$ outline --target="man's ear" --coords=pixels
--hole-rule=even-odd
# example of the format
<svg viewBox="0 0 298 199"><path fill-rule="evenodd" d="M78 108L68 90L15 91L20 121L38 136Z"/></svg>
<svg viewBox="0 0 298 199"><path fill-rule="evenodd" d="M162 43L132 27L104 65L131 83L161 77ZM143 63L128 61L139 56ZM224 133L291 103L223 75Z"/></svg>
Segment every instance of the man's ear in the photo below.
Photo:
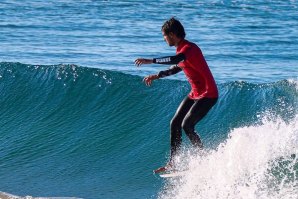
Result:
<svg viewBox="0 0 298 199"><path fill-rule="evenodd" d="M172 32L171 32L168 34L170 38L173 38L177 36Z"/></svg>

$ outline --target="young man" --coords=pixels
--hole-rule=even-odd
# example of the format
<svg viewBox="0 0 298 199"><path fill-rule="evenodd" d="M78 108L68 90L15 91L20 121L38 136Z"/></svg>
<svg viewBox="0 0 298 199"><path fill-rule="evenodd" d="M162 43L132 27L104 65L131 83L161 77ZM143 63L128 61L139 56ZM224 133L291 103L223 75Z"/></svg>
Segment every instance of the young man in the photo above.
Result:
<svg viewBox="0 0 298 199"><path fill-rule="evenodd" d="M153 63L160 64L176 64L166 70L161 71L157 74L147 76L143 80L147 86L150 86L154 80L178 73L183 70L191 86L191 90L181 103L171 121L170 129L171 139L170 138L171 147L170 162L165 166L155 170L155 173L163 172L171 169L174 165L174 158L178 152L182 142L182 128L193 145L201 149L203 146L199 136L195 130L195 126L208 112L216 103L218 98L218 90L215 81L209 68L199 47L195 44L186 40L184 28L180 22L176 18L172 18L165 22L161 29L164 39L168 44L170 46L176 46L176 55L174 56L150 59L139 58L135 60L135 64L139 66L143 64L149 64Z"/></svg>

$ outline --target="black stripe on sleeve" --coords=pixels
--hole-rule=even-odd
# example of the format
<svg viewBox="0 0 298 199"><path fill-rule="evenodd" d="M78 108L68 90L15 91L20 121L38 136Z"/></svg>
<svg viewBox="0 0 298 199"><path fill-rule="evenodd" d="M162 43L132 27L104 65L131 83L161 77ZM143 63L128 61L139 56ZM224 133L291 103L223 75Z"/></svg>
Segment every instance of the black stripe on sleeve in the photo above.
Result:
<svg viewBox="0 0 298 199"><path fill-rule="evenodd" d="M153 63L160 64L178 64L180 62L185 60L185 55L181 53L179 54L178 54L174 56L163 57L159 58L155 58L153 59Z"/></svg>

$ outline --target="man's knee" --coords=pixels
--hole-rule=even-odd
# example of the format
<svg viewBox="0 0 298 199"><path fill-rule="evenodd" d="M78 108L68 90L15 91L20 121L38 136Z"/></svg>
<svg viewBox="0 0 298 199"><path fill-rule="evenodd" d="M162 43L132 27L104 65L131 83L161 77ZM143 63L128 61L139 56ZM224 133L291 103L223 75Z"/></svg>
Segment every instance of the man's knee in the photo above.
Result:
<svg viewBox="0 0 298 199"><path fill-rule="evenodd" d="M194 125L188 120L183 120L182 124L182 128L186 134L192 134L194 131Z"/></svg>

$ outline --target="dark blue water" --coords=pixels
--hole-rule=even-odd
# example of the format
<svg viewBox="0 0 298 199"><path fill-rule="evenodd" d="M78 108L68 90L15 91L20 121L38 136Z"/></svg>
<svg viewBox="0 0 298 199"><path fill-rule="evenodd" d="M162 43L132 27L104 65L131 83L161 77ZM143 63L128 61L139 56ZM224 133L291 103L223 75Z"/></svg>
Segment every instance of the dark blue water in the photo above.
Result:
<svg viewBox="0 0 298 199"><path fill-rule="evenodd" d="M0 61L18 62L30 64L75 64L90 67L113 69L136 74L150 73L161 68L148 66L139 71L134 68L133 62L136 57L142 56L149 57L173 54L175 49L168 47L163 40L160 29L164 21L174 15L184 24L188 39L197 43L202 49L210 66L215 74L217 80L222 82L234 80L249 80L261 82L297 77L298 26L297 1L209 1L173 1L169 2L161 1L145 1L141 0L129 1L37 1L1 0L0 5Z"/></svg>
<svg viewBox="0 0 298 199"><path fill-rule="evenodd" d="M199 2L127 1L7 1L0 1L0 191L23 196L69 196L94 199L101 198L271 198L293 198L297 197L298 145L298 95L297 88L298 66L298 26L297 1L276 1L272 2L254 1L203 1ZM181 165L188 164L198 169L192 172L195 179L185 178L179 181L163 180L152 174L152 170L164 164L169 150L169 123L180 102L189 91L189 87L182 73L170 78L157 81L150 88L141 83L144 76L166 68L162 66L147 65L137 69L132 63L136 57L156 57L174 54L176 50L167 46L162 37L160 28L164 21L175 15L184 24L188 39L195 42L201 47L215 77L220 91L220 98L217 104L197 128L206 147L205 155L197 158L195 154L182 156ZM188 141L184 138L185 151L191 150Z"/></svg>

